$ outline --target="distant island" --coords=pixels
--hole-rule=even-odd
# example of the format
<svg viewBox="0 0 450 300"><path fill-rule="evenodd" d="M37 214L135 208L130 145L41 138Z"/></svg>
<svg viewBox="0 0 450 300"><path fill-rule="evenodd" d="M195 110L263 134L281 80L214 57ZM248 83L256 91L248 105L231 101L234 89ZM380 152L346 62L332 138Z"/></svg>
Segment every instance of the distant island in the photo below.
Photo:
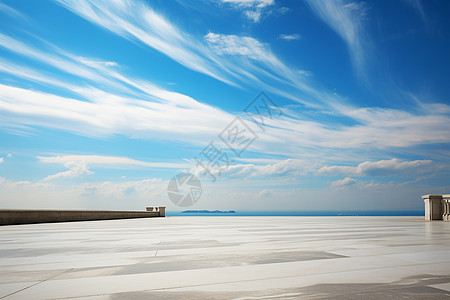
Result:
<svg viewBox="0 0 450 300"><path fill-rule="evenodd" d="M216 211L204 210L187 210L185 211L180 212L183 213L237 213L233 210L227 211L214 210Z"/></svg>

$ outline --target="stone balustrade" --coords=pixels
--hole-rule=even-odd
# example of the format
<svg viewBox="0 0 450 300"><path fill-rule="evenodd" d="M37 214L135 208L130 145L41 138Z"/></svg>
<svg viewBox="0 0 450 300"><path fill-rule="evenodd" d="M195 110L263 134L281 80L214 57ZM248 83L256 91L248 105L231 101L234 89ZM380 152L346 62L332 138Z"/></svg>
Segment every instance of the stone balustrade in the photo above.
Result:
<svg viewBox="0 0 450 300"><path fill-rule="evenodd" d="M443 220L446 221L450 221L450 194L445 194L447 195L442 195L443 213Z"/></svg>
<svg viewBox="0 0 450 300"><path fill-rule="evenodd" d="M146 207L146 211L155 212L159 212L159 216L161 217L165 217L165 208L167 207Z"/></svg>
<svg viewBox="0 0 450 300"><path fill-rule="evenodd" d="M425 220L439 220L450 221L450 194L430 194L422 196L425 206Z"/></svg>

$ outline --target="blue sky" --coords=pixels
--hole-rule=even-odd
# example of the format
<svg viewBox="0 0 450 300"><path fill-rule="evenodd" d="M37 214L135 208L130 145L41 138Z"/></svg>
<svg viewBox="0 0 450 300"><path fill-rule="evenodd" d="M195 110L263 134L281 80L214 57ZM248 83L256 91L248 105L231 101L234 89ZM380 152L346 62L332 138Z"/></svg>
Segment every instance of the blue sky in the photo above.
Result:
<svg viewBox="0 0 450 300"><path fill-rule="evenodd" d="M449 192L450 79L450 3L446 1L280 1L276 0L132 1L84 1L80 0L36 1L0 1L0 206L4 208L35 208L140 209L149 205L163 205L172 210L180 209L169 201L166 190L169 179L181 172L192 172L200 178L203 188L202 198L191 208L206 209L319 210L409 209L422 207L421 194ZM255 134L256 138L238 157L219 136L237 117ZM243 111L263 90L282 114L264 119L264 126L259 126ZM208 176L196 161L211 142L228 158L226 164L211 164Z"/></svg>

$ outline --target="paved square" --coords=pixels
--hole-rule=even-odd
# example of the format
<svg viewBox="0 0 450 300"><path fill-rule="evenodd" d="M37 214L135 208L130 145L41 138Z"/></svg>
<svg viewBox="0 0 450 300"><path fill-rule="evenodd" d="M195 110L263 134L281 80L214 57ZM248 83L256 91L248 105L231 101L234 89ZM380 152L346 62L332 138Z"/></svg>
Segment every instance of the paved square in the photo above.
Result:
<svg viewBox="0 0 450 300"><path fill-rule="evenodd" d="M6 226L0 227L0 299L59 299L63 298L118 299L158 298L171 299L295 299L300 298L329 299L378 299L382 298L439 299L450 297L450 222L425 222L419 217L228 217L178 217Z"/></svg>

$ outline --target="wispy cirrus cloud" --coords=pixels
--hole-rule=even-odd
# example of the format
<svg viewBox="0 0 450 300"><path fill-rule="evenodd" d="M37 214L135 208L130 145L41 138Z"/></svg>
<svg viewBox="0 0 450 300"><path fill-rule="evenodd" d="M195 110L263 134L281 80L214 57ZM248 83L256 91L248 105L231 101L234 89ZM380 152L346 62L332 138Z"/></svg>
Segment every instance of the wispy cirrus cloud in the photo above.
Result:
<svg viewBox="0 0 450 300"><path fill-rule="evenodd" d="M102 82L111 81L111 90L126 90L118 87L126 84L135 88L129 95L106 92L92 87L63 82L55 76L49 77L37 70L19 66L3 60L0 64L0 70L28 80L48 84L77 93L83 100L76 99L4 85L0 85L0 110L5 112L1 121L4 126L19 125L44 126L95 137L108 136L118 134L136 137L181 140L196 144L204 143L208 137L213 136L220 132L233 116L221 110L199 102L185 95L162 89L140 79L130 78L104 63L96 63L96 68L85 68L81 74L88 74L85 79L92 78L91 73L105 78ZM336 106L337 111L358 122L358 125L329 126L319 120L306 119L303 114L291 113L286 109L283 117L267 121L267 133L260 133L260 141L251 149L254 151L300 157L324 156L333 157L332 153L340 149L366 149L371 146L380 149L388 149L392 147L410 147L426 143L444 143L450 141L450 133L441 125L449 122L449 107L443 104L423 105L420 113L415 114L393 109L371 108L360 109L348 106ZM253 43L237 39L239 47L233 47L237 43L228 43L229 39L218 36L218 44L229 52L241 51L242 55L266 55L263 46L258 44L258 51L253 52L247 47ZM66 54L66 60L78 56ZM292 141L288 146L282 143L286 140ZM99 61L83 58L83 61ZM136 122L128 122L131 118ZM243 42L244 48L240 47Z"/></svg>
<svg viewBox="0 0 450 300"><path fill-rule="evenodd" d="M126 157L113 156L95 155L60 155L56 156L38 156L39 161L45 163L60 164L64 164L68 163L73 162L83 163L90 166L99 166L109 168L133 168L137 167L160 168L169 168L180 169L190 167L189 163L180 163L158 162L150 162L138 160Z"/></svg>
<svg viewBox="0 0 450 300"><path fill-rule="evenodd" d="M56 156L41 156L37 157L41 163L60 164L69 170L48 176L42 180L47 181L63 178L72 178L94 174L90 167L103 168L125 169L134 168L160 168L181 169L190 167L190 164L186 163L153 162L141 161L126 157L95 155L60 155Z"/></svg>
<svg viewBox="0 0 450 300"><path fill-rule="evenodd" d="M56 2L78 15L93 23L129 40L139 42L160 52L189 69L199 72L234 86L249 85L256 86L269 92L273 92L296 101L313 105L330 100L326 97L320 96L318 92L305 83L305 78L290 68L272 53L269 46L251 37L210 33L200 37L190 34L172 23L165 17L146 4L140 1L131 2L121 1L57 0ZM271 2L259 1L237 1L233 5L264 8L268 6ZM272 82L274 79L280 84L289 86L295 93L289 93L284 89L276 88ZM241 50L250 49L249 56L242 55L240 51L236 52L231 51L238 44ZM309 95L309 99L300 96L299 93L305 93ZM257 58L249 62L248 57ZM227 51L229 55L226 57L222 54ZM218 43L224 46L219 47Z"/></svg>
<svg viewBox="0 0 450 300"><path fill-rule="evenodd" d="M129 136L146 137L160 135L156 132L173 132L165 138L177 136L195 143L217 132L231 120L233 116L217 108L199 102L189 96L163 89L140 78L133 78L121 73L116 68L118 63L78 56L46 42L47 51L39 50L30 43L26 44L20 41L0 33L0 47L4 47L15 54L49 65L52 69L43 73L41 69L17 64L5 59L0 59L0 71L22 79L53 87L65 94L64 96L53 94L6 85L0 85L0 110L6 113L0 122L5 128L16 124L52 127L95 137L107 136L113 134L125 134ZM77 98L66 97L66 91L77 94ZM93 87L94 86L106 86L109 92ZM57 72L62 72L71 76L60 76ZM132 126L131 118L139 122Z"/></svg>
<svg viewBox="0 0 450 300"><path fill-rule="evenodd" d="M306 0L314 13L334 31L338 34L345 43L348 49L355 69L360 76L365 76L366 61L368 57L369 38L364 28L364 21L367 15L368 8L367 3L360 1L346 1L342 0L330 1L324 1Z"/></svg>
<svg viewBox="0 0 450 300"><path fill-rule="evenodd" d="M221 2L234 4L243 7L256 7L261 8L269 6L274 4L274 0L221 0L223 1Z"/></svg>
<svg viewBox="0 0 450 300"><path fill-rule="evenodd" d="M80 16L91 22L125 38L134 41L138 41L164 54L188 68L210 76L217 79L231 84L232 83L227 77L234 72L229 69L214 58L213 53L210 53L206 47L200 43L196 42L195 38L174 25L161 15L147 5L139 1L134 2L122 1L99 1L77 0L57 0L56 2Z"/></svg>
<svg viewBox="0 0 450 300"><path fill-rule="evenodd" d="M28 18L23 14L11 7L3 3L0 3L0 13L2 13L14 18L18 19L22 21L28 21Z"/></svg>
<svg viewBox="0 0 450 300"><path fill-rule="evenodd" d="M4 112L0 125L8 126L10 122L15 123L55 128L93 137L110 136L116 134L122 134L132 137L151 138L149 137L177 140L188 140L193 143L199 143L209 136L214 135L232 119L231 115L214 108L206 106L202 109L189 108L177 106L172 104L157 103L139 99L123 97L91 88L83 90L93 102L84 101L5 85L0 85L0 111ZM129 122L132 118L133 122Z"/></svg>
<svg viewBox="0 0 450 300"><path fill-rule="evenodd" d="M426 14L422 4L421 0L404 0L404 2L412 7L420 17L426 26L429 22L428 16Z"/></svg>
<svg viewBox="0 0 450 300"><path fill-rule="evenodd" d="M299 40L301 37L301 35L297 33L292 33L294 34L281 34L279 35L279 39L285 40L286 41L290 41Z"/></svg>
<svg viewBox="0 0 450 300"><path fill-rule="evenodd" d="M4 59L0 60L0 71L28 80L75 93L77 97L71 97L6 85L0 85L0 108L4 113L1 121L3 125L44 126L95 137L101 137L119 134L128 136L183 141L195 144L204 144L207 139L221 131L232 119L233 115L182 94L163 89L143 79L125 75L117 67L118 63L79 55L63 50L47 42L44 48L33 45L32 41L25 43L1 33L0 45L14 53L45 64L72 77L59 78L57 73L44 73L41 69L21 66ZM210 32L198 39L194 37L188 42L196 44L194 54L202 58L207 69L212 70L215 63L233 80L249 81L272 92L311 105L317 103L327 104L324 110L348 119L351 122L335 125L316 119L307 118L301 113L290 114L286 108L284 117L267 121L267 133L261 133L259 142L251 150L263 153L280 154L298 158L302 155L309 157L328 157L337 150L366 149L370 147L385 149L392 147L408 147L428 143L444 143L450 141L450 133L441 126L449 121L448 106L441 103L439 109L423 109L418 112L407 112L402 110L385 108L360 108L347 104L338 96L316 90L302 80L303 76L282 62L271 50L269 45L249 36L228 35ZM72 10L95 23L104 26L116 19L117 32L128 39L139 40L150 34L153 38L147 42L165 45L160 51L183 56L183 52L171 52L172 43L186 50L192 49L180 42L186 37L179 37L181 32L164 18L139 1L135 6L127 2L91 2L75 1L63 1L68 6L73 5ZM139 13L149 12L158 15L147 28L143 18L137 23L130 13L144 7ZM315 101L299 100L295 92L276 87L274 83L290 86L309 95ZM104 5L109 13L106 17L97 13ZM165 31L174 38L159 36ZM287 140L291 141L288 146L282 143ZM142 29L128 32L129 28ZM92 86L103 86L103 90ZM234 70L230 74L224 70Z"/></svg>

